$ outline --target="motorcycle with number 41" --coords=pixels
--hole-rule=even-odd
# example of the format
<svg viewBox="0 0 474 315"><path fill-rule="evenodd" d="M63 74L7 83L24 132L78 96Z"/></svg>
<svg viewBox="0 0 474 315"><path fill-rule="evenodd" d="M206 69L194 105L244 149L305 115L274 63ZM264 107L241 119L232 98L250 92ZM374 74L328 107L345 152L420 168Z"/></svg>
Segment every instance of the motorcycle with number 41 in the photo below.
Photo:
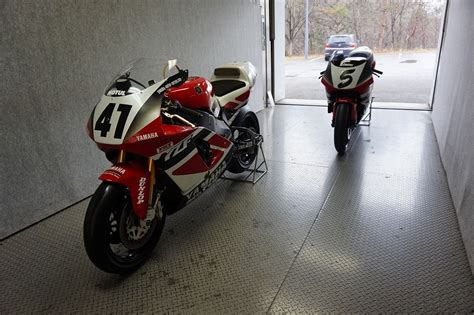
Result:
<svg viewBox="0 0 474 315"><path fill-rule="evenodd" d="M334 144L337 151L341 155L345 153L348 144L353 131L360 123L372 101L371 94L374 81L372 75L380 76L383 72L375 69L376 63L372 52L366 45L353 50L345 59L343 52L335 51L325 71L321 72L321 82L325 87L328 100L328 113L333 113L332 122L332 127L334 127Z"/></svg>
<svg viewBox="0 0 474 315"><path fill-rule="evenodd" d="M134 271L150 256L162 233L166 216L176 212L199 196L226 171L240 173L250 168L258 153L259 122L256 115L247 104L256 76L254 65L248 62L225 64L215 69L210 81L201 77L188 77L188 71L178 67L176 60L165 61L164 69L156 61L141 59L126 65L110 83L90 116L87 126L89 136L113 165L98 177L102 182L90 200L85 218L83 232L86 251L92 262L101 270L112 273L126 273ZM163 79L155 82L161 75L156 74L163 69Z"/></svg>

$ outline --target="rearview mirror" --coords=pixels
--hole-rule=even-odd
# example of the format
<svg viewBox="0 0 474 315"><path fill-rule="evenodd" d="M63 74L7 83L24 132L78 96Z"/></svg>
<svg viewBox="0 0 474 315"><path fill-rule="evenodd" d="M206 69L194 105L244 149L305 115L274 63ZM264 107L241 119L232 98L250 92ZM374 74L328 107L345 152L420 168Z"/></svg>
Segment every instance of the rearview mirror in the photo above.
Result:
<svg viewBox="0 0 474 315"><path fill-rule="evenodd" d="M163 78L167 78L170 70L177 65L177 59L172 59L174 60L168 60L164 67L163 72Z"/></svg>

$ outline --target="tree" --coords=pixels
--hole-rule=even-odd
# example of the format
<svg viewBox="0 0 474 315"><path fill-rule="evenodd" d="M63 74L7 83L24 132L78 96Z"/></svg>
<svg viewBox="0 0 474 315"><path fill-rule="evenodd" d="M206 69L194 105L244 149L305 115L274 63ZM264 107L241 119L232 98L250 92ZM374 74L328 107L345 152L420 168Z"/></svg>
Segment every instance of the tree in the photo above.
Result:
<svg viewBox="0 0 474 315"><path fill-rule="evenodd" d="M310 41L311 53L321 53L328 36L340 33L355 34L362 43L374 49L386 49L413 48L417 46L424 48L434 48L437 44L439 28L442 16L442 7L440 2L433 3L428 0L310 0ZM287 55L302 54L304 39L302 30L304 26L304 0L286 0L286 27Z"/></svg>
<svg viewBox="0 0 474 315"><path fill-rule="evenodd" d="M293 48L294 42L296 38L301 31L305 21L304 8L302 1L294 0L286 0L286 29L287 51L287 55L292 56L293 54Z"/></svg>

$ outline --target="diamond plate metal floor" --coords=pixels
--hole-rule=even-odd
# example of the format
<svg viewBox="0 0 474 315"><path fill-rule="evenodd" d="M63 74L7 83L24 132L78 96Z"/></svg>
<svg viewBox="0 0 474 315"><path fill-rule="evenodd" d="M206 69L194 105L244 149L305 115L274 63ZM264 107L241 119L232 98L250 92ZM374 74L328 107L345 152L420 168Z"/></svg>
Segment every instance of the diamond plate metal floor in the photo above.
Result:
<svg viewBox="0 0 474 315"><path fill-rule="evenodd" d="M82 224L88 201L83 202L1 242L0 249L0 313L101 313L108 312L213 313L347 312L457 312L466 313L474 311L474 283L467 260L437 147L429 112L376 110L372 127L360 129L353 140L354 144L346 156L338 158L333 147L329 117L324 108L279 106L260 113L270 171L257 185L221 181L191 205L169 218L164 233L151 259L136 273L127 277L110 275L98 271L87 259L82 241Z"/></svg>

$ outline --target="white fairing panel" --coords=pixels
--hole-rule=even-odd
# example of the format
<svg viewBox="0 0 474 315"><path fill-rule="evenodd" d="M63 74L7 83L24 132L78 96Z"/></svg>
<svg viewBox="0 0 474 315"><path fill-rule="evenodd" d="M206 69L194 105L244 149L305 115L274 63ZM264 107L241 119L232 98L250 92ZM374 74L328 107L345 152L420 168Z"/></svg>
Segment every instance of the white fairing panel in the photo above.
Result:
<svg viewBox="0 0 474 315"><path fill-rule="evenodd" d="M355 88L363 70L365 65L365 62L357 66L349 65L345 65L345 60L343 60L339 67L333 64L331 66L331 75L334 87L340 89L351 89Z"/></svg>
<svg viewBox="0 0 474 315"><path fill-rule="evenodd" d="M122 144L130 126L143 105L164 81L161 81L137 93L121 96L113 96L103 95L100 101L96 106L94 110L93 121L93 136L95 142L103 144L118 145ZM103 132L101 129L96 127L102 123L110 124L110 128L107 132ZM112 115L108 118L101 115L108 109L110 111L109 105L113 107ZM125 124L121 133L117 131L120 119L125 120ZM121 104L127 105L127 112L119 109ZM151 117L149 123L152 120Z"/></svg>

